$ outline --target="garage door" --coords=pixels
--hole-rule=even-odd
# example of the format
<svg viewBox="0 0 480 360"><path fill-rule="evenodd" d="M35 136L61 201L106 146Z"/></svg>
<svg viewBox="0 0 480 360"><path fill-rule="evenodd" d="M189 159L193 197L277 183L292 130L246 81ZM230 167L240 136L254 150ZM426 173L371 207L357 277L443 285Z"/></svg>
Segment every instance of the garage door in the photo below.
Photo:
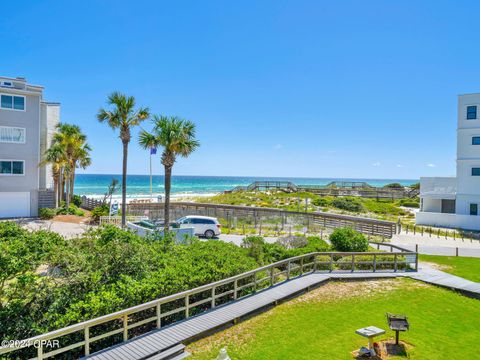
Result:
<svg viewBox="0 0 480 360"><path fill-rule="evenodd" d="M30 192L0 192L0 218L13 217L30 217Z"/></svg>

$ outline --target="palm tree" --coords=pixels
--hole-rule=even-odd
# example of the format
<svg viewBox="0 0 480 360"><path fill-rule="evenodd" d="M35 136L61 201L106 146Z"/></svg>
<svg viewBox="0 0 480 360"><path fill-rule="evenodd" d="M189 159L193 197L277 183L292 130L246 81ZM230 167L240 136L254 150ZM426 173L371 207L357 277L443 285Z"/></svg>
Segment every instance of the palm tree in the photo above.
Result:
<svg viewBox="0 0 480 360"><path fill-rule="evenodd" d="M164 228L165 234L169 229L169 224L170 220L169 216L171 181L172 169L178 155L183 157L187 157L198 148L199 143L195 138L195 125L193 122L176 117L154 116L152 121L154 125L153 133L142 130L140 134L139 141L140 146L146 149L154 147L163 147L161 161L165 170L165 221Z"/></svg>
<svg viewBox="0 0 480 360"><path fill-rule="evenodd" d="M52 173L54 184L54 188L55 200L54 203L57 208L61 200L60 181L61 173L63 168L65 164L65 152L63 146L57 143L51 146L44 154L44 158L40 164L40 166L44 166L47 164L51 164L52 168Z"/></svg>
<svg viewBox="0 0 480 360"><path fill-rule="evenodd" d="M134 97L125 95L118 92L113 92L108 98L107 103L114 108L111 110L100 109L97 115L97 119L102 123L107 122L110 127L114 130L118 128L120 131L120 136L123 146L122 188L122 227L124 227L126 223L126 185L127 169L128 147L131 137L131 129L136 126L149 117L149 108L140 108L135 111L135 101Z"/></svg>
<svg viewBox="0 0 480 360"><path fill-rule="evenodd" d="M61 197L65 194L66 207L68 208L73 197L73 191L75 179L75 169L79 166L83 168L91 164L91 160L89 154L91 150L90 146L86 142L86 135L83 134L79 126L63 123L57 124L57 132L53 135L52 142L52 146L57 145L63 148L64 154L64 159L60 174L60 179Z"/></svg>

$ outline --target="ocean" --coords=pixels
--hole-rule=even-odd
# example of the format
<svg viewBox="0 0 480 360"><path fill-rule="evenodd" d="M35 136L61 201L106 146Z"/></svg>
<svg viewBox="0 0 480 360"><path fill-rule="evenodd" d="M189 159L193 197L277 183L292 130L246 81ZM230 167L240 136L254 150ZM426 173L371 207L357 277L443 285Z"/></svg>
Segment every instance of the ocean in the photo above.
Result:
<svg viewBox="0 0 480 360"><path fill-rule="evenodd" d="M368 183L373 186L380 187L390 183L396 182L406 186L419 182L419 179L404 180L406 179L363 179L329 178L301 178L279 177L247 177L225 176L178 176L172 176L172 197L203 196L214 194L232 189L239 185L247 185L255 181L290 181L296 184L319 185L325 185L333 181L363 181ZM75 184L75 193L79 195L85 195L95 198L102 197L105 192L112 179L117 179L121 185L121 175L117 174L113 175L103 174L77 174ZM127 198L146 198L150 197L150 175L127 175ZM155 198L159 195L164 195L164 176L154 175L152 183L153 195ZM121 198L120 190L115 194L115 198Z"/></svg>

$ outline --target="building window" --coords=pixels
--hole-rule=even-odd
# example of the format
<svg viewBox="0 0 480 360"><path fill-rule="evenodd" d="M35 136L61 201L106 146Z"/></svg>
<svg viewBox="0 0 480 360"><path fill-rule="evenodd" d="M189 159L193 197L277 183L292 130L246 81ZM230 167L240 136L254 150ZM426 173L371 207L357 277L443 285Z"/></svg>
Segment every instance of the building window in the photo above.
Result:
<svg viewBox="0 0 480 360"><path fill-rule="evenodd" d="M18 96L8 95L2 94L0 97L0 107L3 109L7 109L23 111L25 110L25 97L23 96Z"/></svg>
<svg viewBox="0 0 480 360"><path fill-rule="evenodd" d="M26 129L24 128L10 127L4 126L0 126L0 142L3 143L25 143L25 135Z"/></svg>
<svg viewBox="0 0 480 360"><path fill-rule="evenodd" d="M467 106L467 119L477 119L477 106Z"/></svg>
<svg viewBox="0 0 480 360"><path fill-rule="evenodd" d="M470 215L478 215L478 205L476 204L470 204Z"/></svg>
<svg viewBox="0 0 480 360"><path fill-rule="evenodd" d="M480 136L475 136L473 137L472 138L472 145L480 145Z"/></svg>
<svg viewBox="0 0 480 360"><path fill-rule="evenodd" d="M0 175L24 175L24 161L8 160L0 160Z"/></svg>
<svg viewBox="0 0 480 360"><path fill-rule="evenodd" d="M471 172L472 176L480 176L480 168L474 167L476 168L472 168Z"/></svg>

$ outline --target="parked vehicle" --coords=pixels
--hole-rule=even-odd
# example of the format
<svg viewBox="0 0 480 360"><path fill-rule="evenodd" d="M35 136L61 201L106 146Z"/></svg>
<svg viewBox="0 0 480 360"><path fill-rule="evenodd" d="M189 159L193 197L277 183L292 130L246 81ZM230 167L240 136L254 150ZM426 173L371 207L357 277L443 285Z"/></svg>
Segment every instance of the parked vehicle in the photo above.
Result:
<svg viewBox="0 0 480 360"><path fill-rule="evenodd" d="M195 235L200 236L204 236L209 239L210 239L221 234L221 225L217 218L211 217L191 215L192 216L186 216L181 218L176 221L177 225L181 228L188 228L193 227L195 231Z"/></svg>

